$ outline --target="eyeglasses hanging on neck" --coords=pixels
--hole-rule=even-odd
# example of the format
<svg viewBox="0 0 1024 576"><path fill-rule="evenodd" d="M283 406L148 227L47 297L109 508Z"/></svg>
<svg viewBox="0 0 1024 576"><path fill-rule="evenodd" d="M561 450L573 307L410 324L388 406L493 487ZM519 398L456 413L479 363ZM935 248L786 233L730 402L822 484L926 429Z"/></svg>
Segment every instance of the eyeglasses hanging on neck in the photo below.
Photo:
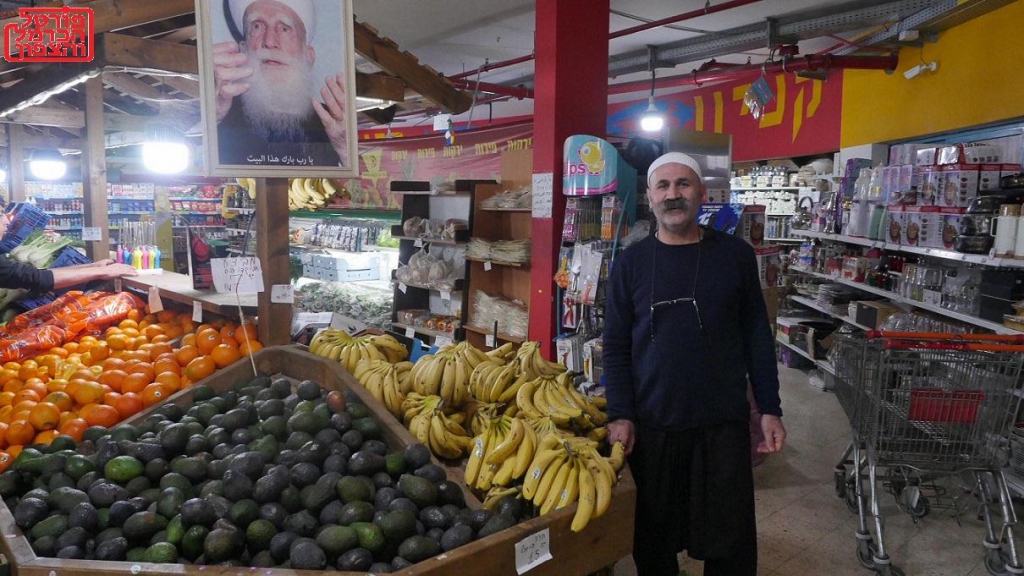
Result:
<svg viewBox="0 0 1024 576"><path fill-rule="evenodd" d="M701 242L703 235L698 238L696 264L694 268L694 277L690 297L677 298L669 300L655 301L655 280L657 276L658 265L657 256L659 240L655 237L655 244L652 253L652 271L650 305L650 319L651 343L655 342L656 311L666 310L679 305L692 306L696 316L696 320L702 337L706 339L706 335L696 295L699 277L701 254Z"/></svg>

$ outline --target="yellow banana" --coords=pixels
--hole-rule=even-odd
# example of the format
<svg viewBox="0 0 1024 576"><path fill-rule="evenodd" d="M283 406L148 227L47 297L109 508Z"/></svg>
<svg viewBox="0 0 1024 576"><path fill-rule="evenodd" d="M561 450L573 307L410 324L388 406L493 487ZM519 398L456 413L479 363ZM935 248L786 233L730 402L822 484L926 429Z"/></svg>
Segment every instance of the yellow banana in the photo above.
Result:
<svg viewBox="0 0 1024 576"><path fill-rule="evenodd" d="M498 486L507 486L512 481L515 464L515 458L509 458L502 462L498 471L495 475L493 482L493 485Z"/></svg>
<svg viewBox="0 0 1024 576"><path fill-rule="evenodd" d="M511 419L509 432L504 440L492 450L488 457L486 462L490 464L499 463L511 458L510 457L519 446L525 435L525 423L520 419Z"/></svg>
<svg viewBox="0 0 1024 576"><path fill-rule="evenodd" d="M624 461L624 445L620 442L616 442L612 447L611 454L608 461L614 469L616 471L620 470Z"/></svg>
<svg viewBox="0 0 1024 576"><path fill-rule="evenodd" d="M527 469L527 473L524 480L523 489L524 498L528 500L532 500L536 494L545 473L550 466L560 455L564 454L564 450L546 450L537 452Z"/></svg>
<svg viewBox="0 0 1024 576"><path fill-rule="evenodd" d="M526 473L532 461L537 449L537 437L532 427L528 425L524 425L525 434L516 454L516 463L513 472L513 478L520 478Z"/></svg>
<svg viewBox="0 0 1024 576"><path fill-rule="evenodd" d="M541 505L539 513L544 516L553 509L561 497L568 483L570 475L574 473L574 458L568 457L561 465Z"/></svg>
<svg viewBox="0 0 1024 576"><path fill-rule="evenodd" d="M574 532L580 532L586 527L593 515L596 501L596 487L594 478L589 469L589 465L584 461L581 466L579 472L579 494L577 510L571 524L571 530Z"/></svg>
<svg viewBox="0 0 1024 576"><path fill-rule="evenodd" d="M469 486L475 486L484 458L487 448L487 443L489 439L489 435L486 431L485 433L477 436L472 440L472 445L469 458L467 461L464 477L465 483Z"/></svg>
<svg viewBox="0 0 1024 576"><path fill-rule="evenodd" d="M535 505L540 506L545 502L557 477L560 473L562 468L566 465L568 454L564 449L558 449L559 454L556 457L544 471L543 477L541 478L540 483L537 487L532 500Z"/></svg>
<svg viewBox="0 0 1024 576"><path fill-rule="evenodd" d="M560 509L576 502L579 495L579 477L581 466L579 459L574 457L572 460L572 469L567 480L566 485L558 499L554 509Z"/></svg>

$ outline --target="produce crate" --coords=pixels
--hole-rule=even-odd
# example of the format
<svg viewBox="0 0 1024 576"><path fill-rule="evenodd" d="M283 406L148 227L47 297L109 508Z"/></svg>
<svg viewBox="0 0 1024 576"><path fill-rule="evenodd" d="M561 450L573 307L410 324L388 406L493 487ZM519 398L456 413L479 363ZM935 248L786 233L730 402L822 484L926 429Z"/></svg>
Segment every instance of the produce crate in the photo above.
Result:
<svg viewBox="0 0 1024 576"><path fill-rule="evenodd" d="M526 538L546 531L552 559L529 570L529 576L581 576L595 572L630 554L632 549L636 487L627 467L623 467L607 513L595 519L581 533L573 533L570 529L576 505L519 524L394 573L407 576L438 576L456 574L463 576L516 576L517 545ZM0 549L13 565L15 576L134 576L140 574L200 576L230 576L259 573L263 576L312 576L321 572L275 568L260 568L92 561L37 557L6 506L0 501ZM312 380L331 390L351 390L368 408L384 428L384 441L395 449L413 443L415 438L337 363L309 353L303 346L267 347L252 356L258 370L273 375L282 375L298 380ZM252 377L252 364L245 358L199 382L219 391L230 389L239 380ZM461 468L447 467L449 478L464 488L468 507L479 508L481 503L464 487ZM193 389L185 389L163 402L186 406L192 403ZM138 422L159 408L161 404L134 415L127 423ZM365 572L329 571L340 576L365 576Z"/></svg>

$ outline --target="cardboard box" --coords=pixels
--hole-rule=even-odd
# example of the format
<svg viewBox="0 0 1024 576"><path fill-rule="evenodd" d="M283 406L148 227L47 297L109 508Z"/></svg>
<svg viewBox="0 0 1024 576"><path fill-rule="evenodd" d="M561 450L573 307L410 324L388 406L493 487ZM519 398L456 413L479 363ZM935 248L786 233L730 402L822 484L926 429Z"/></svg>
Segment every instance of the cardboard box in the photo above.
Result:
<svg viewBox="0 0 1024 576"><path fill-rule="evenodd" d="M799 324L805 319L801 318L782 317L776 319L777 333L777 339L790 344L795 344L797 334L806 330L806 327Z"/></svg>
<svg viewBox="0 0 1024 576"><path fill-rule="evenodd" d="M933 166L936 162L938 152L937 148L932 147L930 148L923 148L916 151L915 165L920 166Z"/></svg>
<svg viewBox="0 0 1024 576"><path fill-rule="evenodd" d="M957 164L955 165L942 166L937 191L936 204L947 207L968 207L977 195L979 187L979 165Z"/></svg>
<svg viewBox="0 0 1024 576"><path fill-rule="evenodd" d="M754 248L758 264L759 277L762 289L778 286L781 278L781 266L780 259L782 246L763 246Z"/></svg>
<svg viewBox="0 0 1024 576"><path fill-rule="evenodd" d="M939 167L926 167L921 169L921 184L918 191L916 204L928 206L936 204L939 195L939 191L944 181L944 177Z"/></svg>
<svg viewBox="0 0 1024 576"><path fill-rule="evenodd" d="M936 234L933 235L933 246L948 250L953 250L958 239L961 222L967 208L949 208L940 210L940 219Z"/></svg>
<svg viewBox="0 0 1024 576"><path fill-rule="evenodd" d="M893 314L900 312L901 310L893 304L887 301L857 301L856 315L854 318L857 323L870 328L876 329L881 325Z"/></svg>
<svg viewBox="0 0 1024 576"><path fill-rule="evenodd" d="M886 238L887 241L895 244L901 244L903 240L904 228L904 217L905 211L903 206L889 206L887 214L887 222L886 227L887 231Z"/></svg>
<svg viewBox="0 0 1024 576"><path fill-rule="evenodd" d="M978 189L980 192L1000 189L1000 185L999 180L1002 174L1002 164L983 164L979 166Z"/></svg>
<svg viewBox="0 0 1024 576"><path fill-rule="evenodd" d="M904 209L903 229L903 234L901 244L909 246L920 246L922 231L921 206L909 206Z"/></svg>

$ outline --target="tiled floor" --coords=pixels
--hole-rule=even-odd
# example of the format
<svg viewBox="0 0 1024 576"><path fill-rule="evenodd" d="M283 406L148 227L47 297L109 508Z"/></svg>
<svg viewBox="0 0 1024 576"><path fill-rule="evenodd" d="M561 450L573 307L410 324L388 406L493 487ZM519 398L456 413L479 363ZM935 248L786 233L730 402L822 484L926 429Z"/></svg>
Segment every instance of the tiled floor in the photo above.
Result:
<svg viewBox="0 0 1024 576"><path fill-rule="evenodd" d="M856 517L834 493L833 468L847 445L849 435L848 422L834 395L809 385L807 372L780 367L783 406L788 439L783 453L770 457L767 462L755 470L759 555L759 575L796 576L870 576L872 572L861 567L855 556ZM893 562L909 576L981 576L987 574L983 561L983 525L972 512L961 516L962 527L947 511L935 511L915 525L909 516L898 510L891 496L885 495L881 501L886 524L886 544ZM680 564L688 576L703 576L702 564L689 559L685 554L680 554ZM615 576L632 576L636 572L631 558L616 564Z"/></svg>

